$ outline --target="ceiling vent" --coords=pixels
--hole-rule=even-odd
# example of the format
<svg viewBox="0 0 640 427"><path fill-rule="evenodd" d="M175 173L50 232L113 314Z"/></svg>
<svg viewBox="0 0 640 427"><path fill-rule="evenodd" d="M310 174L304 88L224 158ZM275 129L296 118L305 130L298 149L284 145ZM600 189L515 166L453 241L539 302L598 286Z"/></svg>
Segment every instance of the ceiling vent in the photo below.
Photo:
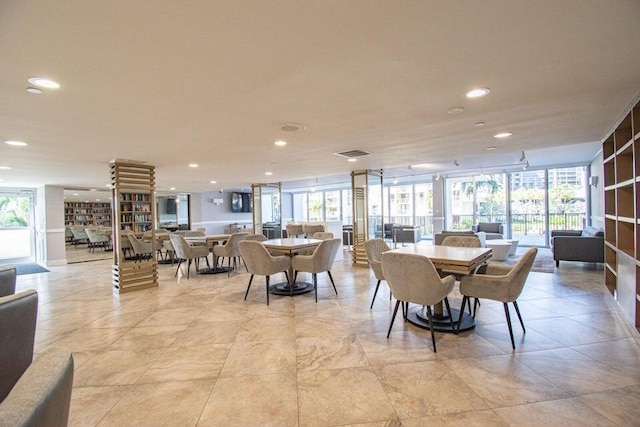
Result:
<svg viewBox="0 0 640 427"><path fill-rule="evenodd" d="M372 153L363 150L359 150L357 149L355 150L351 150L342 152L334 153L335 154L342 157L349 158L356 158L366 156L371 154Z"/></svg>
<svg viewBox="0 0 640 427"><path fill-rule="evenodd" d="M296 123L290 122L288 123L283 123L279 125L278 124L278 129L284 132L293 133L306 130L306 126L300 123Z"/></svg>

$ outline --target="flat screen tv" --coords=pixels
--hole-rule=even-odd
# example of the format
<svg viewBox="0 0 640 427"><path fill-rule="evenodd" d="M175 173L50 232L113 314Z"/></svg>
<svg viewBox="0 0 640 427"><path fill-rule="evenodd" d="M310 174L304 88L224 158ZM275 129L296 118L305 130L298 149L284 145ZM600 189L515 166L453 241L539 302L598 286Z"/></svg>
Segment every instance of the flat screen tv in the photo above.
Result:
<svg viewBox="0 0 640 427"><path fill-rule="evenodd" d="M174 198L167 198L166 201L166 213L169 214L175 214L177 213L176 204L176 199Z"/></svg>
<svg viewBox="0 0 640 427"><path fill-rule="evenodd" d="M252 212L252 200L251 193L232 192L231 199L231 208L232 212L237 213L245 212L248 213Z"/></svg>

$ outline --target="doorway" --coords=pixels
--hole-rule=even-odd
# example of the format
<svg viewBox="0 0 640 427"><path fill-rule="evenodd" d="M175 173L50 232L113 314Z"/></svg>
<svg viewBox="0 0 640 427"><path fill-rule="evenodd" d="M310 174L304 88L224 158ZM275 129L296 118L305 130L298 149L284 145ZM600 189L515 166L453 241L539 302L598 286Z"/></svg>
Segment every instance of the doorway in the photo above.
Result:
<svg viewBox="0 0 640 427"><path fill-rule="evenodd" d="M33 191L20 191L18 192L0 192L0 263L20 263L35 262L35 226L34 201L35 199Z"/></svg>

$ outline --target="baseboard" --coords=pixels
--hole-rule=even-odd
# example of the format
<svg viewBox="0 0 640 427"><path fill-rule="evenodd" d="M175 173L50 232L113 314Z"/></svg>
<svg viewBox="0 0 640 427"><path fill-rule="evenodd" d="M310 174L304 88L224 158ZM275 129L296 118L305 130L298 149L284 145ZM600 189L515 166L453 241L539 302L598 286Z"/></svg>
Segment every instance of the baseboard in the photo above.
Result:
<svg viewBox="0 0 640 427"><path fill-rule="evenodd" d="M67 258L59 260L46 261L44 264L48 267L65 266L67 265Z"/></svg>

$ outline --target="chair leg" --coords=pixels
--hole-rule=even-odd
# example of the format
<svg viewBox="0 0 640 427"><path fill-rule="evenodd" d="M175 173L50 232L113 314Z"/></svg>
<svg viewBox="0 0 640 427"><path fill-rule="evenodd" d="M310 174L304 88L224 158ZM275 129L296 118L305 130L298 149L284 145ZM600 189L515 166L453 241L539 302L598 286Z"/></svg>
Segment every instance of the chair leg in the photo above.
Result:
<svg viewBox="0 0 640 427"><path fill-rule="evenodd" d="M190 268L192 261L191 259L188 260L187 275L187 279L189 279L190 272Z"/></svg>
<svg viewBox="0 0 640 427"><path fill-rule="evenodd" d="M426 306L427 313L432 340L433 348L435 353L437 352L436 348L435 333L433 327L433 322L432 315L431 306Z"/></svg>
<svg viewBox="0 0 640 427"><path fill-rule="evenodd" d="M244 300L246 301L254 276L255 275L251 274L247 289L245 295Z"/></svg>
<svg viewBox="0 0 640 427"><path fill-rule="evenodd" d="M266 292L267 304L269 307L269 291L270 277L268 274L266 277Z"/></svg>
<svg viewBox="0 0 640 427"><path fill-rule="evenodd" d="M181 264L182 260L180 257L176 271L174 275L174 277L177 277L177 272L179 271Z"/></svg>
<svg viewBox="0 0 640 427"><path fill-rule="evenodd" d="M317 275L316 273L312 273L313 284L315 293L315 301L317 304Z"/></svg>
<svg viewBox="0 0 640 427"><path fill-rule="evenodd" d="M524 326L522 318L520 313L519 308L516 301L513 301L513 304L517 314L523 330L523 333L526 333L526 330Z"/></svg>
<svg viewBox="0 0 640 427"><path fill-rule="evenodd" d="M370 309L371 310L374 304L377 293L381 282L381 280L378 280L377 283L372 300L371 304ZM403 307L404 309L404 306Z"/></svg>
<svg viewBox="0 0 640 427"><path fill-rule="evenodd" d="M477 310L477 308L481 306L481 303L479 298L474 298L473 315L474 319L475 318Z"/></svg>
<svg viewBox="0 0 640 427"><path fill-rule="evenodd" d="M457 332L454 326L453 320L453 316L448 299L446 296L444 299L445 306L447 310L448 315L450 319L451 330L455 333L457 334Z"/></svg>
<svg viewBox="0 0 640 427"><path fill-rule="evenodd" d="M328 274L334 289L336 295L338 295L336 287L330 271L327 271Z"/></svg>
<svg viewBox="0 0 640 427"><path fill-rule="evenodd" d="M506 317L510 335L513 350L514 349L515 351L515 345L510 316L508 305L507 303L503 303Z"/></svg>
<svg viewBox="0 0 640 427"><path fill-rule="evenodd" d="M460 328L464 314L464 309L466 304L469 299L469 297L465 295L463 295L463 298L460 311L459 313L458 322L456 333L457 335L459 332Z"/></svg>
<svg viewBox="0 0 640 427"><path fill-rule="evenodd" d="M389 338L390 334L398 309L399 305L400 305L401 301L397 300L395 307L390 324L387 336L387 340ZM404 302L403 304L403 310L404 308Z"/></svg>

